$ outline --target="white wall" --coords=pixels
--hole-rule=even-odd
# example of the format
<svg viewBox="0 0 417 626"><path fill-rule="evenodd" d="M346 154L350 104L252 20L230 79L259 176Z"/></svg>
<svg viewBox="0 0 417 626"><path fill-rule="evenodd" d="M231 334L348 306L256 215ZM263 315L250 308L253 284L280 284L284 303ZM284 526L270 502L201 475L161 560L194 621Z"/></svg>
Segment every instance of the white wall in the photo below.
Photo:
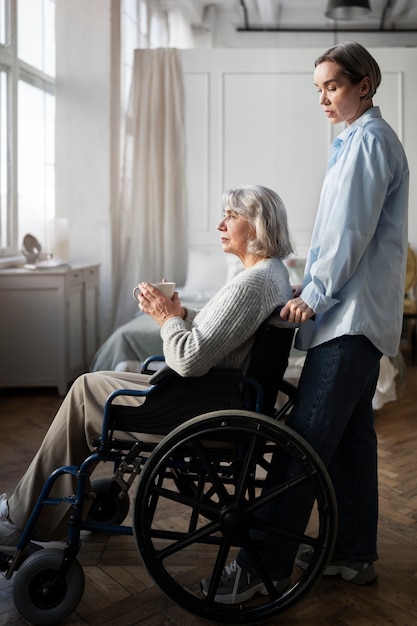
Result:
<svg viewBox="0 0 417 626"><path fill-rule="evenodd" d="M112 104L112 12L115 0L56 0L56 39L57 43L56 86L56 216L69 218L70 256L72 262L101 263L101 315L104 335L106 331L111 303L111 220L110 213L112 186L111 116Z"/></svg>
<svg viewBox="0 0 417 626"><path fill-rule="evenodd" d="M215 229L221 214L221 197L223 190L243 184L260 184L270 187L279 193L287 208L290 229L300 256L306 255L328 157L328 148L331 140L329 123L317 105L317 95L312 85L311 62L313 52L297 49L289 58L286 50L213 49L209 50L187 50L182 53L186 100L187 176L189 218L189 241L195 245L208 245L219 246L219 236Z"/></svg>

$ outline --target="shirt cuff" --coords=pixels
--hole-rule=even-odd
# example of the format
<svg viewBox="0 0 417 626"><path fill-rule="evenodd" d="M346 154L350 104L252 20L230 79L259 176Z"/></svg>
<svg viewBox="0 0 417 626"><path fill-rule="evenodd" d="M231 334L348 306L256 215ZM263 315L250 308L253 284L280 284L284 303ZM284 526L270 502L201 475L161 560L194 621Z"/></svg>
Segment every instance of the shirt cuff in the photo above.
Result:
<svg viewBox="0 0 417 626"><path fill-rule="evenodd" d="M317 314L321 314L326 312L341 301L338 299L327 296L318 291L313 283L311 282L303 288L300 296L305 303Z"/></svg>

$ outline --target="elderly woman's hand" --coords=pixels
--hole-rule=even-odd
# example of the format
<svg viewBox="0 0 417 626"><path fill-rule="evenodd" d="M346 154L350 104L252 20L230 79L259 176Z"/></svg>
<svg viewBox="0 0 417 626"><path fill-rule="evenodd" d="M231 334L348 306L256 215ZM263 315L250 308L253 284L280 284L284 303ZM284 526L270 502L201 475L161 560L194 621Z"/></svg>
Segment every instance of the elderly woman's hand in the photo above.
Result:
<svg viewBox="0 0 417 626"><path fill-rule="evenodd" d="M160 290L149 283L145 282L139 284L140 291L137 298L141 311L152 317L161 327L169 318L180 317L184 319L185 315L185 311L181 305L177 292L175 292L172 300L165 296Z"/></svg>

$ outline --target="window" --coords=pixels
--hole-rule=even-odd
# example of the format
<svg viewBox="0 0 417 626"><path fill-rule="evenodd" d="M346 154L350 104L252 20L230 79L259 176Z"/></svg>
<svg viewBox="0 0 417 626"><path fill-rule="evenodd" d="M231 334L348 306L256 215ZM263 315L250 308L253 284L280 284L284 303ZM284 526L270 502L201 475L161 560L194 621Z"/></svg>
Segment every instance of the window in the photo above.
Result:
<svg viewBox="0 0 417 626"><path fill-rule="evenodd" d="M6 44L6 13L5 6L6 0L0 0L0 44L2 45Z"/></svg>
<svg viewBox="0 0 417 626"><path fill-rule="evenodd" d="M55 212L55 151L54 147L55 119L55 0L0 0L0 257L18 255L25 234L30 233L41 242L43 250L49 252L49 223Z"/></svg>
<svg viewBox="0 0 417 626"><path fill-rule="evenodd" d="M148 34L150 14L149 0L124 0L122 6L122 104L123 110L126 111L128 104L130 87L133 68L133 56L135 48L145 48L149 47L149 34Z"/></svg>
<svg viewBox="0 0 417 626"><path fill-rule="evenodd" d="M8 243L7 236L7 220L8 214L7 210L8 202L8 182L7 147L8 147L7 134L7 73L4 69L0 69L0 250L6 248Z"/></svg>
<svg viewBox="0 0 417 626"><path fill-rule="evenodd" d="M122 69L122 110L127 110L133 66L133 53L135 48L153 48L174 46L179 48L186 47L193 47L190 43L192 39L190 25L184 16L180 17L173 7L169 10L170 2L154 2L154 0L122 0Z"/></svg>

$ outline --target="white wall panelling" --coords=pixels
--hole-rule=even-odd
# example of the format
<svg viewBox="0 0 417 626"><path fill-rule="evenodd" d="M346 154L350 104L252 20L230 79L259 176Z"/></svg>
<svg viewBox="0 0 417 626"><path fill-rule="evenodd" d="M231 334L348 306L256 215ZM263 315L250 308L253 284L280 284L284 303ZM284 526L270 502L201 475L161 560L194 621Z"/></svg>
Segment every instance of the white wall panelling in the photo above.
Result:
<svg viewBox="0 0 417 626"><path fill-rule="evenodd" d="M187 175L189 198L189 240L194 245L219 245L215 228L220 216L221 194L224 189L244 183L260 183L274 188L282 197L287 207L290 226L299 255L304 256L307 250L327 161L329 144L342 128L331 126L322 112L313 82L314 60L323 50L245 49L182 50L186 103ZM383 74L383 80L374 102L381 106L382 114L393 127L405 145L411 168L417 161L417 144L415 116L417 93L413 70L417 57L417 50L377 49L371 51L379 61ZM417 247L417 225L412 211L417 193L414 179L412 179L410 207L410 241Z"/></svg>

